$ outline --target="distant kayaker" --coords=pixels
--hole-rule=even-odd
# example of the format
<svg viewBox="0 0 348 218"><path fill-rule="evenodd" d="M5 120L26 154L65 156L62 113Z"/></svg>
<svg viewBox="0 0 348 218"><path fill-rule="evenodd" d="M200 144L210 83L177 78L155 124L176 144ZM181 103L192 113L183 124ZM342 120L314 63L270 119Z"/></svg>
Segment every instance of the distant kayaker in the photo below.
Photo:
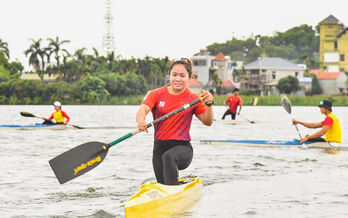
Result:
<svg viewBox="0 0 348 218"><path fill-rule="evenodd" d="M326 116L323 122L311 123L303 122L298 120L292 119L293 124L300 124L308 128L321 128L321 130L311 135L305 137L301 139L301 143L308 141L318 141L337 142L341 143L341 129L340 124L338 119L332 112L332 102L328 100L322 100L319 105L321 113L325 115ZM320 137L324 135L325 135L325 139L324 139Z"/></svg>
<svg viewBox="0 0 348 218"><path fill-rule="evenodd" d="M43 124L55 124L53 123L60 124L65 124L65 125L69 123L70 117L62 110L61 109L62 105L61 104L59 101L55 101L53 104L55 111L49 118L42 117L45 121L44 120ZM52 119L56 120L54 121L56 122L52 122Z"/></svg>
<svg viewBox="0 0 348 218"><path fill-rule="evenodd" d="M214 116L212 107L213 101L213 96L208 91L202 90L200 96L201 102L177 114L170 118L159 123L154 126L155 130L154 140L153 157L152 162L157 182L168 185L174 185L178 184L178 170L183 170L189 166L193 157L193 149L190 142L190 130L193 114L204 124L208 126L212 125ZM170 67L169 73L170 85L165 86L151 91L146 95L136 115L136 120L139 130L148 132L145 120L146 116L151 110L154 120L181 107L186 104L198 99L198 95L192 93L189 89L189 80L192 75L192 64L190 60L186 58L182 58L173 62Z"/></svg>
<svg viewBox="0 0 348 218"><path fill-rule="evenodd" d="M224 114L223 113L222 120L224 120L227 115L231 115L231 119L234 120L235 120L238 106L239 104L239 109L238 114L239 116L242 108L242 100L239 96L239 90L240 89L236 88L233 90L234 94L230 96L225 100L223 104L226 106L227 105L229 106L229 110L228 108Z"/></svg>

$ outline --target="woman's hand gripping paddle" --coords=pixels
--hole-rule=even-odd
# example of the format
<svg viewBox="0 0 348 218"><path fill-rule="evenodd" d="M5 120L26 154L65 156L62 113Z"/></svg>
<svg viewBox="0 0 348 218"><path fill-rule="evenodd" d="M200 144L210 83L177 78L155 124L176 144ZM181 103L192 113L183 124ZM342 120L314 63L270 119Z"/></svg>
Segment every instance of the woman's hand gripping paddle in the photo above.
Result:
<svg viewBox="0 0 348 218"><path fill-rule="evenodd" d="M82 144L65 152L50 160L49 163L57 178L60 184L67 182L89 171L99 165L104 159L110 147L127 139L140 132L138 129L125 135L108 144L94 141ZM183 111L195 105L201 101L201 99L196 99L196 100L178 109L163 116L148 124L147 125L148 128L156 124L173 116L178 113Z"/></svg>

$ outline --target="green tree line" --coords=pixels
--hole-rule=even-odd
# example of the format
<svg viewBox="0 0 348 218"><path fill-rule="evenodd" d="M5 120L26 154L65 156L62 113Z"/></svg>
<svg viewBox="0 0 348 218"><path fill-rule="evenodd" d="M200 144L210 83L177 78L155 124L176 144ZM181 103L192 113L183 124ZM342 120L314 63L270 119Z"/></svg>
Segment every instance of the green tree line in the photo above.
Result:
<svg viewBox="0 0 348 218"><path fill-rule="evenodd" d="M226 55L231 57L231 60L240 61L247 63L254 61L259 57L280 57L299 63L305 64L310 68L315 68L319 67L319 36L316 30L311 26L304 24L293 28L292 28L284 32L277 32L272 36L260 36L262 35L251 36L245 39L238 39L234 37L230 40L223 43L214 43L206 47L212 55L217 55L220 51Z"/></svg>
<svg viewBox="0 0 348 218"><path fill-rule="evenodd" d="M37 74L42 81L32 81L20 79L24 69L23 65L18 61L10 62L10 51L7 43L0 39L0 104L36 104L49 103L54 100L72 103L87 103L91 104L111 101L114 97L143 95L149 90L165 85L167 81L170 61L168 57L158 58L147 56L143 58L134 58L126 59L111 53L107 55L100 55L96 49L92 47L92 54L87 54L87 48L81 48L71 53L64 47L71 42L58 37L43 39L30 39L30 43L24 53L28 59L28 63L32 68L32 72L25 72ZM312 26L302 25L283 32L277 32L272 36L264 36L258 35L243 39L232 38L224 43L215 43L206 47L215 56L219 51L230 56L232 60L241 60L247 63L253 61L261 56L276 56L303 63L310 67L316 67L320 64L318 60L319 38ZM44 81L44 76L53 76L57 78L53 81ZM279 87L289 86L287 80ZM318 90L312 94L320 93Z"/></svg>
<svg viewBox="0 0 348 218"><path fill-rule="evenodd" d="M101 56L93 47L94 55L86 54L86 48L77 49L72 55L64 48L65 44L69 43L69 40L60 40L57 36L55 39L47 38L47 46L43 46L44 42L42 39L35 40L31 39L31 45L23 52L28 58L28 63L34 71L26 73L36 73L42 81L20 79L20 75L23 70L22 64L18 62L9 63L9 52L7 43L0 41L1 45L0 54L0 104L36 104L49 103L55 100L72 103L106 103L116 96L130 96L145 95L148 90L165 85L169 69L169 57L155 58L147 56L143 58L134 58L126 59L119 57L115 57L113 52L105 56ZM43 81L45 75L57 77L54 81Z"/></svg>

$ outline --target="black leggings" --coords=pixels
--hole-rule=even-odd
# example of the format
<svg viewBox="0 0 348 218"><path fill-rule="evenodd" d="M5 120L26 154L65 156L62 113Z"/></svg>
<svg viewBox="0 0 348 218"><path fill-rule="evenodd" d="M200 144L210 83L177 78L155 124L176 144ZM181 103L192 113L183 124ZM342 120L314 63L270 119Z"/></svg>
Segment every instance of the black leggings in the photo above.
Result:
<svg viewBox="0 0 348 218"><path fill-rule="evenodd" d="M308 141L315 142L326 142L325 139L324 139L320 137L318 138L309 139Z"/></svg>
<svg viewBox="0 0 348 218"><path fill-rule="evenodd" d="M64 124L64 122L60 123L56 123L51 121L52 120L46 120L41 124Z"/></svg>
<svg viewBox="0 0 348 218"><path fill-rule="evenodd" d="M226 118L224 117L230 114L231 114L231 119L234 120L235 120L236 115L236 111L235 113L231 113L230 109L227 109L225 113L223 115L222 120L223 120Z"/></svg>
<svg viewBox="0 0 348 218"><path fill-rule="evenodd" d="M169 140L164 141L154 141L153 158L153 166L157 182L162 184L169 185L178 185L178 170L182 170L188 167L192 160L193 154L193 150L191 145L189 141Z"/></svg>

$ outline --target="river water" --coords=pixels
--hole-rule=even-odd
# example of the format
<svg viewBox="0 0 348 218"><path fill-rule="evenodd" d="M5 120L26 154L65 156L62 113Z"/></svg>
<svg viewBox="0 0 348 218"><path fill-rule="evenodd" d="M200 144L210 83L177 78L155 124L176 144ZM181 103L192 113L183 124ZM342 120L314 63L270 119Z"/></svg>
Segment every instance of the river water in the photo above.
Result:
<svg viewBox="0 0 348 218"><path fill-rule="evenodd" d="M343 151L334 155L315 149L302 150L297 148L258 148L199 144L200 139L272 139L291 140L298 137L295 127L290 124L291 117L281 106L269 107L245 107L241 110L243 115L250 120L255 120L255 124L247 122L235 125L217 123L210 127L195 123L191 127L192 142L194 149L194 158L190 166L179 174L180 176L199 175L204 179L203 195L199 202L183 214L181 217L348 217L348 152ZM61 131L47 130L0 130L0 217L124 217L123 203L135 193L141 184L155 180L151 164L153 139L153 128L148 134L140 133L112 147L102 164L88 173L60 186L48 163L50 159L77 145L91 141L110 142L134 130L137 106L66 106L62 108L70 115L72 124L84 127L97 126L114 126L118 129L70 129ZM0 106L0 124L28 124L41 121L36 118L21 117L19 111L26 111L39 116L49 116L53 110L53 106ZM292 107L292 116L307 121L320 121L324 118L318 107ZM334 112L340 119L344 142L348 142L348 107L334 107ZM214 106L216 118L220 119L225 110L223 106ZM316 131L298 126L302 136ZM153 116L148 116L149 122Z"/></svg>

